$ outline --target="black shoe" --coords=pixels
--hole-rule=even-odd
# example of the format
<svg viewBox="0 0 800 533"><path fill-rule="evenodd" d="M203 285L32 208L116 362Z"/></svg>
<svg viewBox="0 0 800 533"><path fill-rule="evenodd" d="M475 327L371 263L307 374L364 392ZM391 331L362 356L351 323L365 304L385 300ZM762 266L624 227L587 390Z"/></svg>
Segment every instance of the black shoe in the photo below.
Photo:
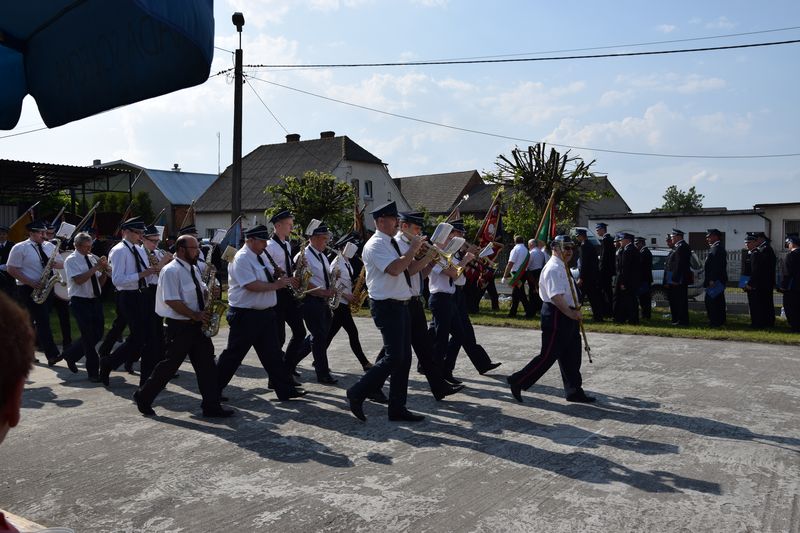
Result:
<svg viewBox="0 0 800 533"><path fill-rule="evenodd" d="M421 365L418 365L417 368L417 372L420 374L425 375L426 373L424 369Z"/></svg>
<svg viewBox="0 0 800 533"><path fill-rule="evenodd" d="M214 408L208 409L202 409L203 417L214 418L225 418L233 416L235 412L233 410L227 409L220 406Z"/></svg>
<svg viewBox="0 0 800 533"><path fill-rule="evenodd" d="M220 402L227 402L229 401L229 397L222 395L220 395L219 400L220 398Z"/></svg>
<svg viewBox="0 0 800 533"><path fill-rule="evenodd" d="M444 376L445 381L446 381L452 385L462 385L460 384L464 383L451 375L453 374L446 376Z"/></svg>
<svg viewBox="0 0 800 533"><path fill-rule="evenodd" d="M180 376L180 374L176 372L173 376L170 377L170 380L178 379ZM228 416L230 416L229 414Z"/></svg>
<svg viewBox="0 0 800 533"><path fill-rule="evenodd" d="M88 377L88 381L92 383L100 383L101 381L101 379L99 375L91 375Z"/></svg>
<svg viewBox="0 0 800 533"><path fill-rule="evenodd" d="M135 375L135 373L133 369L133 363L129 362L127 362L124 364L124 368L127 373L131 375Z"/></svg>
<svg viewBox="0 0 800 533"><path fill-rule="evenodd" d="M47 357L47 361L48 367L52 367L54 366L63 359L63 355L59 353L56 357L52 358Z"/></svg>
<svg viewBox="0 0 800 533"><path fill-rule="evenodd" d="M566 397L567 402L586 403L592 403L596 402L596 398L591 396L586 395L585 392L579 392Z"/></svg>
<svg viewBox="0 0 800 533"><path fill-rule="evenodd" d="M494 362L489 364L486 368L479 372L480 375L483 375L490 371L495 369L501 365L503 363L499 362Z"/></svg>
<svg viewBox="0 0 800 533"><path fill-rule="evenodd" d="M512 395L518 402L522 403L523 399L521 393L521 387L519 384L515 384L510 375L506 378L510 387Z"/></svg>
<svg viewBox="0 0 800 533"><path fill-rule="evenodd" d="M296 377L300 377L301 376L300 372L299 372L295 369L292 370L292 375Z"/></svg>
<svg viewBox="0 0 800 533"><path fill-rule="evenodd" d="M303 383L293 377L290 377L291 384L296 387L299 387L303 385Z"/></svg>
<svg viewBox="0 0 800 533"><path fill-rule="evenodd" d="M267 389L274 390L274 387L272 382L270 378L269 380L268 378Z"/></svg>
<svg viewBox="0 0 800 533"><path fill-rule="evenodd" d="M374 392L367 396L367 399L376 403L383 404L388 404L388 399L385 395L382 389L377 390L379 391Z"/></svg>
<svg viewBox="0 0 800 533"><path fill-rule="evenodd" d="M72 373L78 373L79 370L75 362L70 360L66 360L66 362L67 366Z"/></svg>
<svg viewBox="0 0 800 533"><path fill-rule="evenodd" d="M424 420L424 416L412 412L406 409L395 412L389 412L388 417L390 421L397 421L418 422Z"/></svg>
<svg viewBox="0 0 800 533"><path fill-rule="evenodd" d="M103 358L101 358L99 368L99 377L101 382L107 387L109 386L109 380L111 368L105 363Z"/></svg>
<svg viewBox="0 0 800 533"><path fill-rule="evenodd" d="M133 395L134 400L140 413L146 416L155 416L156 414L150 405L145 403L140 399L138 389Z"/></svg>
<svg viewBox="0 0 800 533"><path fill-rule="evenodd" d="M317 382L321 384L332 385L338 383L338 380L334 378L329 374L326 375L318 376L317 377Z"/></svg>
<svg viewBox="0 0 800 533"><path fill-rule="evenodd" d="M359 399L352 396L348 390L347 394L347 398L350 410L354 416L363 422L367 420L363 410L363 405L364 399Z"/></svg>
<svg viewBox="0 0 800 533"><path fill-rule="evenodd" d="M446 397L457 393L461 391L464 387L463 383L462 385L446 386L441 390L434 392L434 397L437 401L441 401Z"/></svg>
<svg viewBox="0 0 800 533"><path fill-rule="evenodd" d="M287 395L278 397L278 400L283 401L287 401L295 398L299 398L304 396L308 393L305 389L299 388L293 388Z"/></svg>
<svg viewBox="0 0 800 533"><path fill-rule="evenodd" d="M366 363L362 364L362 368L364 372L368 371L369 370L374 366L372 362L367 361Z"/></svg>

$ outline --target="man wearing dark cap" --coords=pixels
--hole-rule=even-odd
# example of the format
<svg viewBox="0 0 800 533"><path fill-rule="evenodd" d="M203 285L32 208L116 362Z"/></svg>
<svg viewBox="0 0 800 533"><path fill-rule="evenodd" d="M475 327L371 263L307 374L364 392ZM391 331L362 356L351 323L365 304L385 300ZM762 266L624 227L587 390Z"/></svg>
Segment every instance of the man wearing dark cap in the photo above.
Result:
<svg viewBox="0 0 800 533"><path fill-rule="evenodd" d="M751 317L751 327L756 328L772 328L775 322L774 291L776 275L776 256L764 232L748 232L745 240L750 256L750 277L744 287L748 295L748 301Z"/></svg>
<svg viewBox="0 0 800 533"><path fill-rule="evenodd" d="M178 230L178 236L187 235L194 237L199 240L199 235L195 224L188 224ZM201 244L201 248L199 250L200 254L197 261L197 265L202 275L205 271L206 267L206 254Z"/></svg>
<svg viewBox="0 0 800 533"><path fill-rule="evenodd" d="M104 385L109 386L110 373L126 361L135 359L136 354L141 355L140 386L146 380L160 356L152 348L151 335L154 309L150 307L152 301L147 294L147 277L157 273L156 268L149 266L148 260L139 244L146 229L144 222L138 216L125 221L121 226L123 239L111 249L110 256L112 282L119 293L119 311L128 325L130 333L125 342L109 355L100 358L100 378Z"/></svg>
<svg viewBox="0 0 800 533"><path fill-rule="evenodd" d="M285 326L289 325L291 332L291 338L285 349L285 361L299 360L306 335L300 303L292 294L288 287L277 291L277 305L275 310L277 323L277 330L279 346L283 350L286 337ZM273 233L266 247L266 255L278 277L293 277L295 272L295 265L292 258L290 238L294 225L294 217L289 211L283 210L271 217L270 222L273 226Z"/></svg>
<svg viewBox="0 0 800 533"><path fill-rule="evenodd" d="M286 400L304 395L304 390L295 388L288 369L282 358L276 321L277 292L297 283L296 278L276 273L265 253L269 235L266 226L258 225L245 232L245 245L240 248L228 268L228 308L227 319L230 327L227 346L220 356L217 363L219 387L223 389L227 386L249 350L253 347L279 399Z"/></svg>
<svg viewBox="0 0 800 533"><path fill-rule="evenodd" d="M596 224L595 229L601 243L599 257L599 279L598 284L600 292L603 298L603 305L602 316L613 316L613 292L612 287L613 283L613 279L616 274L616 249L613 236L607 232L607 223L600 222Z"/></svg>
<svg viewBox="0 0 800 533"><path fill-rule="evenodd" d="M408 307L412 295L411 277L408 271L425 238L417 235L411 238L407 252L403 255L394 237L398 224L398 212L395 202L390 202L372 211L372 215L375 221L376 231L365 244L362 254L370 300L371 313L375 323L381 333L386 355L363 375L361 379L346 392L351 412L362 421L367 421L363 409L363 401L383 385L387 377L391 375L388 411L389 420L410 422L424 420L423 416L409 411L406 406L408 379L411 362L411 343L410 318Z"/></svg>
<svg viewBox="0 0 800 533"><path fill-rule="evenodd" d="M637 290L637 297L641 313L643 319L651 319L652 299L651 287L653 282L652 269L652 253L646 245L646 240L642 237L637 237L634 241L635 246L639 252L639 261L640 269L639 286Z"/></svg>
<svg viewBox="0 0 800 533"><path fill-rule="evenodd" d="M800 236L795 233L786 235L785 244L787 251L783 259L783 274L781 280L781 285L779 290L783 296L783 305L788 324L792 331L796 332L800 332Z"/></svg>
<svg viewBox="0 0 800 533"><path fill-rule="evenodd" d="M7 272L17 280L17 287L20 300L27 308L35 326L38 348L43 351L48 361L49 366L55 365L62 357L53 339L49 318L53 296L52 291L44 302L38 305L32 298L32 292L43 287L42 278L43 272L51 257L56 251L56 246L45 240L46 226L44 222L39 221L30 223L26 227L29 234L29 239L13 246L9 254L7 265ZM63 269L63 262L56 260L53 269Z"/></svg>
<svg viewBox="0 0 800 533"><path fill-rule="evenodd" d="M552 255L545 266L540 277L539 292L543 302L541 317L541 326L542 334L541 351L524 368L507 377L512 394L517 401L522 402L521 390L526 390L538 381L552 366L556 361L559 363L566 400L570 402L593 403L596 399L586 394L582 387L582 378L580 373L581 359L581 341L579 320L583 317L574 300L565 264L568 264L574 252L574 245L568 236L558 235L551 243Z"/></svg>
<svg viewBox="0 0 800 533"><path fill-rule="evenodd" d="M684 239L684 232L673 228L671 235L674 247L671 264L666 268L670 287L670 298L672 313L672 325L678 325L689 326L688 302L688 287L692 280L692 275L690 263L691 251L688 244Z"/></svg>
<svg viewBox="0 0 800 533"><path fill-rule="evenodd" d="M588 238L587 230L579 228L576 232L576 239L579 244L580 257L578 261L578 266L579 272L577 284L583 296L588 298L591 308L594 322L602 322L604 317L604 312L605 306L599 286L599 263L597 250Z"/></svg>
<svg viewBox="0 0 800 533"><path fill-rule="evenodd" d="M13 299L16 299L17 295L15 279L7 272L7 263L9 254L14 243L8 240L8 236L9 228L5 226L0 225L0 291L4 292Z"/></svg>
<svg viewBox="0 0 800 533"><path fill-rule="evenodd" d="M629 233L619 233L620 250L617 256L615 289L614 296L614 322L620 324L625 323L638 324L638 307L636 297L640 282L640 270L639 253L633 243L634 236Z"/></svg>
<svg viewBox="0 0 800 533"><path fill-rule="evenodd" d="M718 229L707 229L706 240L709 246L709 251L704 264L704 278L703 285L706 290L704 300L710 327L715 328L726 324L726 303L724 291L728 281L727 268L727 254L721 240L722 234Z"/></svg>

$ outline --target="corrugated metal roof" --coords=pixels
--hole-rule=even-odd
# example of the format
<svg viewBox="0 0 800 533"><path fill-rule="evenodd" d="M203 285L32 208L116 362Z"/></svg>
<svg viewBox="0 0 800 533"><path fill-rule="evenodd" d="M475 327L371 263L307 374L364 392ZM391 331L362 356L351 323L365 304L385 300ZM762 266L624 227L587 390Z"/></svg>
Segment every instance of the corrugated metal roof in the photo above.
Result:
<svg viewBox="0 0 800 533"><path fill-rule="evenodd" d="M189 205L193 201L197 200L214 182L219 177L215 174L196 173L168 170L145 169L147 174L172 205Z"/></svg>

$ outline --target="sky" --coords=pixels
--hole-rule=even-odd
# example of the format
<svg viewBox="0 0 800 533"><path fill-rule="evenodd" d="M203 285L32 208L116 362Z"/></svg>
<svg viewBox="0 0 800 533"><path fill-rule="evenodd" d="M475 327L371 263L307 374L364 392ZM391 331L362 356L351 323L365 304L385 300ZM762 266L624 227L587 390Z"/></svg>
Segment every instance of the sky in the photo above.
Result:
<svg viewBox="0 0 800 533"><path fill-rule="evenodd" d="M722 159L622 155L601 150L681 155L765 155L800 153L800 43L744 49L632 57L480 64L337 68L245 68L247 82L243 89L243 154L263 145L284 142L288 132L310 140L328 129L347 136L385 162L392 177L472 170L494 172L497 156L539 141L572 146L570 154L594 162L593 171L606 174L634 212L648 211L660 206L667 186L694 187L705 196L704 206L747 209L758 203L800 201L800 157ZM800 39L800 18L800 1L782 0L758 3L735 0L694 2L589 1L353 0L219 0L215 2L216 46L212 74L231 68L238 37L230 15L241 10L245 18L242 39L245 65L375 63L447 59L547 57L724 46ZM169 169L177 162L184 171L215 173L226 168L232 160L233 84L228 75L213 75L202 85L110 111L53 129L23 133L43 126L33 99L27 96L20 122L13 131L0 131L0 158L80 165L123 159L148 168ZM704 38L706 39L637 46L643 43Z"/></svg>

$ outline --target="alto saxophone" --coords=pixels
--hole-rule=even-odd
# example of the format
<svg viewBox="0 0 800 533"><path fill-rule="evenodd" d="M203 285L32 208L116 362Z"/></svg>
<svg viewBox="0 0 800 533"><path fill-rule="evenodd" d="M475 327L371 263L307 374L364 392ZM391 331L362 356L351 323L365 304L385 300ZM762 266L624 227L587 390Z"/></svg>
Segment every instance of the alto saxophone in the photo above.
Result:
<svg viewBox="0 0 800 533"><path fill-rule="evenodd" d="M299 300L304 299L311 277L312 279L313 274L309 268L305 253L307 242L303 239L296 263L295 271L294 275L299 279L299 287L295 289L292 285L288 286L290 291L295 298Z"/></svg>
<svg viewBox="0 0 800 533"><path fill-rule="evenodd" d="M61 243L60 239L55 239L55 247L51 255L43 269L39 282L41 287L33 290L31 294L32 300L37 304L43 304L47 299L56 283L60 281L60 275L54 270L54 266L60 247Z"/></svg>
<svg viewBox="0 0 800 533"><path fill-rule="evenodd" d="M363 265L360 272L353 289L353 297L349 304L351 313L356 313L361 309L368 295L368 293L365 282L366 270L366 266Z"/></svg>
<svg viewBox="0 0 800 533"><path fill-rule="evenodd" d="M208 264L206 271L213 269L214 271L210 277L208 287L209 291L209 295L204 308L204 312L210 313L209 319L206 325L202 329L203 334L207 337L213 337L218 333L221 323L221 318L227 307L227 306L221 299L214 296L214 289L218 286L219 282L214 275L216 270L211 264Z"/></svg>
<svg viewBox="0 0 800 533"><path fill-rule="evenodd" d="M337 284L341 276L341 269L338 262L336 268L332 274L332 286L334 291L334 295L328 298L328 305L331 310L336 310L340 303L343 290L342 287Z"/></svg>

